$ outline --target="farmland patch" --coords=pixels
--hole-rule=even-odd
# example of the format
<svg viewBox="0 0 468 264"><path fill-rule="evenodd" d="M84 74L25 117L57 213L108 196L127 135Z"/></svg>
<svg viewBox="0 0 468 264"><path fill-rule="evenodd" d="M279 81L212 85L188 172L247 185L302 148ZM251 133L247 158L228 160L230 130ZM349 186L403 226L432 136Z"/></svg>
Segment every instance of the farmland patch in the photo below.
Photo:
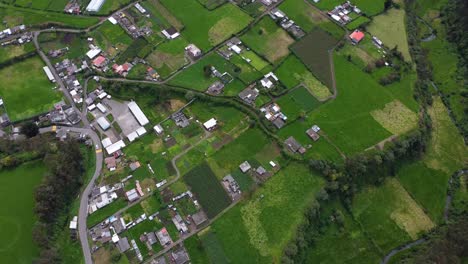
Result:
<svg viewBox="0 0 468 264"><path fill-rule="evenodd" d="M374 119L386 129L390 132L395 135L400 135L405 133L417 127L418 121L418 116L399 101L395 100L391 102L386 104L384 108L372 111L371 114Z"/></svg>
<svg viewBox="0 0 468 264"><path fill-rule="evenodd" d="M320 105L320 102L314 97L311 94L307 89L301 86L288 93L284 95L279 99L278 98L277 103L281 106L284 113L289 118L287 119L293 120L297 118L301 115L309 112L316 108Z"/></svg>

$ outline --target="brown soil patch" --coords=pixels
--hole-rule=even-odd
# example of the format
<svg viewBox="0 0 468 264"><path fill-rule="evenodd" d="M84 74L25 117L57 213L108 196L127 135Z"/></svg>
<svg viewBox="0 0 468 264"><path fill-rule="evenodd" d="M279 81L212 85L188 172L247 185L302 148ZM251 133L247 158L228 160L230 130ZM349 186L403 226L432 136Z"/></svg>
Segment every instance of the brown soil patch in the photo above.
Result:
<svg viewBox="0 0 468 264"><path fill-rule="evenodd" d="M286 32L281 29L279 29L273 34L272 34L268 41L267 46L267 51L265 55L270 62L274 63L281 59L289 54L289 45L290 45L295 42L294 41Z"/></svg>

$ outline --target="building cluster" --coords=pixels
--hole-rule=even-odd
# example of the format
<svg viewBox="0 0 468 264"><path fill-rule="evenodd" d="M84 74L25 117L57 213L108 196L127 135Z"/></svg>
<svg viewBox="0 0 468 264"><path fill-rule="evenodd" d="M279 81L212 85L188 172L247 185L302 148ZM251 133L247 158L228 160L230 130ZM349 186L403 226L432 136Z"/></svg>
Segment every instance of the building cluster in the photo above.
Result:
<svg viewBox="0 0 468 264"><path fill-rule="evenodd" d="M261 108L260 111L264 114L265 118L271 122L275 127L279 129L283 127L286 123L287 117L284 113L281 112L281 110L280 106L276 103L271 103Z"/></svg>
<svg viewBox="0 0 468 264"><path fill-rule="evenodd" d="M233 177L233 176L229 174L222 179L221 183L224 188L233 201L240 199L241 195L241 191L239 186L237 182Z"/></svg>
<svg viewBox="0 0 468 264"><path fill-rule="evenodd" d="M285 13L277 8L275 8L271 10L269 14L272 19L276 21L276 23L280 26L286 31L293 37L296 39L299 39L303 37L306 33L291 19L287 17Z"/></svg>
<svg viewBox="0 0 468 264"><path fill-rule="evenodd" d="M0 41L2 41L1 45L3 46L14 45L20 45L31 42L33 38L33 34L30 32L25 32L27 26L23 25L19 25L11 28L8 28L2 31L0 31Z"/></svg>
<svg viewBox="0 0 468 264"><path fill-rule="evenodd" d="M81 13L81 5L79 1L77 0L70 0L66 5L64 8L64 12L69 14L73 14L77 15Z"/></svg>
<svg viewBox="0 0 468 264"><path fill-rule="evenodd" d="M97 12L99 11L106 0L91 0L86 8L86 11L91 12Z"/></svg>
<svg viewBox="0 0 468 264"><path fill-rule="evenodd" d="M257 89L255 84L252 84L246 88L238 94L239 98L245 102L245 103L253 106L254 104L255 106L255 101L260 94L260 91Z"/></svg>
<svg viewBox="0 0 468 264"><path fill-rule="evenodd" d="M151 28L146 26L142 27L138 27L133 20L133 18L125 13L126 12L117 12L112 16L107 19L113 24L118 24L126 31L128 35L135 39L139 37L146 36L148 36L152 34L152 32Z"/></svg>
<svg viewBox="0 0 468 264"><path fill-rule="evenodd" d="M56 124L70 125L70 124L74 125L80 122L81 120L81 116L76 111L73 107L67 105L62 101L54 105L54 109L51 111L46 115L45 119L48 119L51 123Z"/></svg>
<svg viewBox="0 0 468 264"><path fill-rule="evenodd" d="M100 209L110 204L115 201L118 197L117 193L122 191L123 185L121 184L117 184L113 186L111 186L107 185L99 187L97 187L92 190L90 200L88 206L88 213L91 214Z"/></svg>
<svg viewBox="0 0 468 264"><path fill-rule="evenodd" d="M349 14L353 12L359 15L362 13L360 9L356 6L351 4L350 1L346 1L346 2L342 4L337 6L332 10L328 12L328 15L335 21L343 25L345 25L352 21L352 19Z"/></svg>
<svg viewBox="0 0 468 264"><path fill-rule="evenodd" d="M66 87L73 99L75 103L79 104L83 103L83 89L80 82L77 78L77 74L89 67L86 61L83 61L81 66L79 68L72 60L66 59L62 61L55 64L54 67L60 77L66 86Z"/></svg>

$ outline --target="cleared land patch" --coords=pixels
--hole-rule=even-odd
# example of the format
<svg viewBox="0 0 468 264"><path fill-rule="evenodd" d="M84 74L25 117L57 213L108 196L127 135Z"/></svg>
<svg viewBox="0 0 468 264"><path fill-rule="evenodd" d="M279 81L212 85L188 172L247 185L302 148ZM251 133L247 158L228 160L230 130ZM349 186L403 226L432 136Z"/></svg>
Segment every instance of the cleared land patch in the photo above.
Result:
<svg viewBox="0 0 468 264"><path fill-rule="evenodd" d="M258 23L245 34L241 38L244 43L251 48L257 53L262 55L269 61L274 64L279 62L282 58L286 57L290 53L288 48L294 41L284 30L277 26L273 20L269 16L261 19Z"/></svg>
<svg viewBox="0 0 468 264"><path fill-rule="evenodd" d="M404 21L405 17L405 11L402 9L391 9L387 11L387 12L373 18L372 22L367 26L367 30L377 37L382 40L384 44L390 48L398 47L396 48L401 51L406 61L411 61L411 57L409 51L405 25Z"/></svg>
<svg viewBox="0 0 468 264"><path fill-rule="evenodd" d="M3 98L7 112L11 120L15 121L23 119L51 110L53 106L53 104L61 100L60 94L54 90L54 85L47 78L45 73L42 69L44 65L39 57L36 56L0 70L0 80L2 80L2 84L0 87L0 96Z"/></svg>
<svg viewBox="0 0 468 264"><path fill-rule="evenodd" d="M386 104L384 108L372 111L371 114L374 119L386 129L390 132L395 135L400 135L405 133L413 129L417 126L418 122L418 116L399 101L395 100Z"/></svg>

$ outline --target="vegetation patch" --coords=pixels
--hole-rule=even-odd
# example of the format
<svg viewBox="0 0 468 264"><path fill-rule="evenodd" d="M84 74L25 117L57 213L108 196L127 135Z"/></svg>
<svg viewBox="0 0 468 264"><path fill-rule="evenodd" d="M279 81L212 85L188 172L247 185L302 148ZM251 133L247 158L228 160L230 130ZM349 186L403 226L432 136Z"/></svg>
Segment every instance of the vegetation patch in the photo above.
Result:
<svg viewBox="0 0 468 264"><path fill-rule="evenodd" d="M208 217L211 218L215 217L219 213L230 204L230 200L227 195L223 188L211 169L206 163L202 163L202 164L196 167L186 174L184 177L185 182L190 186L191 190L196 196L202 206L206 212Z"/></svg>
<svg viewBox="0 0 468 264"><path fill-rule="evenodd" d="M288 119L293 120L297 118L302 115L302 116L316 108L320 105L320 102L314 97L311 94L306 88L302 87L298 87L298 88L282 96L277 102L282 108L283 112L288 116Z"/></svg>
<svg viewBox="0 0 468 264"><path fill-rule="evenodd" d="M384 108L372 111L371 114L374 119L386 129L390 132L395 135L401 135L417 127L418 123L418 118L417 114L412 111L399 101L395 100L391 102L386 104Z"/></svg>
<svg viewBox="0 0 468 264"><path fill-rule="evenodd" d="M185 52L184 48L189 44L184 38L180 37L176 39L166 42L165 42L160 45L151 53L146 58L152 67L155 68L162 78L166 78L172 73L181 68L186 64L187 64L187 60L185 56Z"/></svg>
<svg viewBox="0 0 468 264"><path fill-rule="evenodd" d="M354 0L350 2L354 5L357 5L359 9L360 9L366 14L370 16L373 16L380 13L384 10L384 4L385 0ZM331 0L327 1L320 1L316 4L320 9L328 11L333 9L334 7L343 3L343 1L341 0Z"/></svg>

